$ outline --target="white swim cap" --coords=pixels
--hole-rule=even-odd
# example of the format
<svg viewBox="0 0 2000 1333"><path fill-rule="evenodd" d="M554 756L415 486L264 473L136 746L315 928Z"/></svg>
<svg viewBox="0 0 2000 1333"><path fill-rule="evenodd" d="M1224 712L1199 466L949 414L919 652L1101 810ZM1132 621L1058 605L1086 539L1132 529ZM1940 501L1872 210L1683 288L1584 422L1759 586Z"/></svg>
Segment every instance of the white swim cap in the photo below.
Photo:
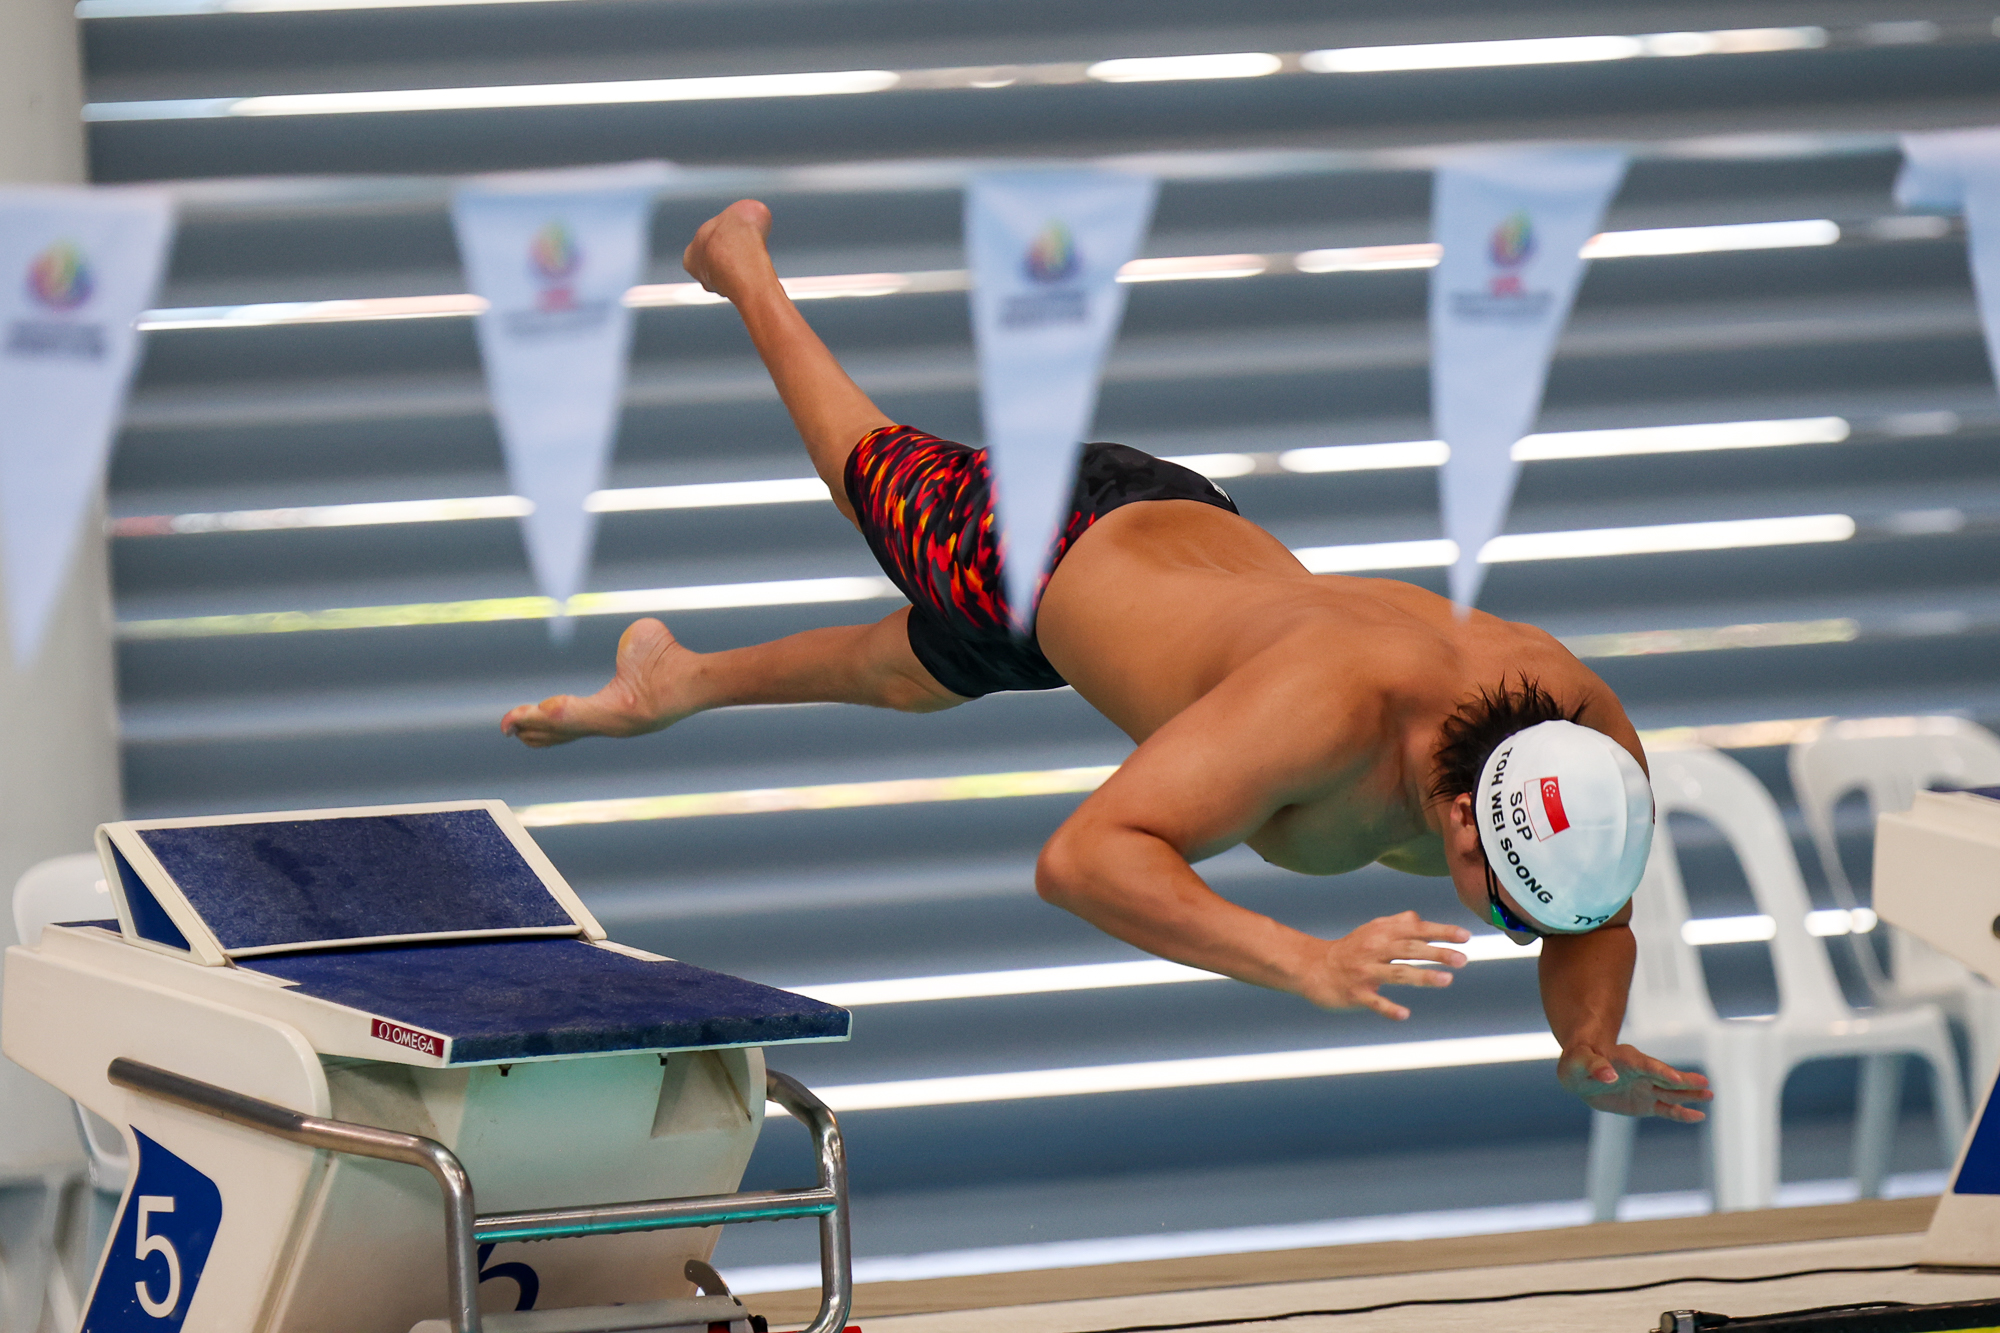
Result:
<svg viewBox="0 0 2000 1333"><path fill-rule="evenodd" d="M1504 739L1485 763L1474 795L1477 824L1486 858L1509 895L1536 924L1552 932L1581 933L1601 925L1630 899L1643 873L1652 840L1653 808L1650 783L1631 754L1605 734L1567 721L1545 721Z"/></svg>

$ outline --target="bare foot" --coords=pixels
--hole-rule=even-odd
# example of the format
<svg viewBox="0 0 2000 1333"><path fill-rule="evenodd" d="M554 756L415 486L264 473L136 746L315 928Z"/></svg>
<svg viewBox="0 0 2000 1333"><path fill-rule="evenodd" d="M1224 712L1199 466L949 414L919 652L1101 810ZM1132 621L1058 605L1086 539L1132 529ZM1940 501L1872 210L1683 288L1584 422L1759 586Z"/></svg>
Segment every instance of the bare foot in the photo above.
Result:
<svg viewBox="0 0 2000 1333"><path fill-rule="evenodd" d="M748 199L735 202L703 224L684 252L683 266L705 289L735 301L743 294L747 283L761 278L776 279L765 243L771 224L771 211L760 201Z"/></svg>
<svg viewBox="0 0 2000 1333"><path fill-rule="evenodd" d="M534 748L545 748L588 736L628 737L660 730L701 710L693 695L693 670L699 656L678 643L660 620L647 618L634 622L620 637L613 680L588 698L562 694L510 710L501 721L503 732Z"/></svg>

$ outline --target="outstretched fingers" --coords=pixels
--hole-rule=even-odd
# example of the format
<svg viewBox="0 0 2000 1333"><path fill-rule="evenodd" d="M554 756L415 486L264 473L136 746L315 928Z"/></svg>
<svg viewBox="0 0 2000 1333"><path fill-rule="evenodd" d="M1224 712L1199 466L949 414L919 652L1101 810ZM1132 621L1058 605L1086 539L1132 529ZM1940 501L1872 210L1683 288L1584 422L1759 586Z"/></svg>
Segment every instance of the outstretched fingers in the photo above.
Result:
<svg viewBox="0 0 2000 1333"><path fill-rule="evenodd" d="M1386 998L1372 987L1359 992L1356 997L1359 1003L1377 1014L1393 1021L1402 1021L1410 1018L1410 1010Z"/></svg>
<svg viewBox="0 0 2000 1333"><path fill-rule="evenodd" d="M1621 1047L1618 1054L1629 1069L1650 1079L1664 1088L1688 1094L1700 1100L1707 1100L1710 1096L1708 1079L1700 1073L1679 1070L1632 1047Z"/></svg>
<svg viewBox="0 0 2000 1333"><path fill-rule="evenodd" d="M1412 921L1414 937L1427 941L1448 941L1458 943L1470 942L1472 932L1458 925L1439 923L1418 919ZM1414 918L1414 912L1404 914Z"/></svg>
<svg viewBox="0 0 2000 1333"><path fill-rule="evenodd" d="M1437 963L1455 969L1466 966L1467 956L1459 951L1440 947L1427 941L1411 941L1398 951L1398 961Z"/></svg>
<svg viewBox="0 0 2000 1333"><path fill-rule="evenodd" d="M1380 964L1374 971L1373 980L1379 985L1406 985L1437 988L1451 985L1454 979L1453 972L1401 963Z"/></svg>

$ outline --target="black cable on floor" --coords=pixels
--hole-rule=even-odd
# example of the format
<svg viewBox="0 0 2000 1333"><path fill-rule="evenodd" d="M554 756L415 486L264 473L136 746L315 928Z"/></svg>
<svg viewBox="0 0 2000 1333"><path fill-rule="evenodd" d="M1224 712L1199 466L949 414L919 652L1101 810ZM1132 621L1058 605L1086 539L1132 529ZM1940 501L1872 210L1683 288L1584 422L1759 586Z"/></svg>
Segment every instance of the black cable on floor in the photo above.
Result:
<svg viewBox="0 0 2000 1333"><path fill-rule="evenodd" d="M1093 1333L1174 1333L1179 1330L1226 1327L1306 1318L1365 1314L1400 1308L1432 1306L1454 1306L1509 1302L1536 1298L1622 1294L1687 1283L1750 1284L1821 1275L1899 1272L1918 1268L1916 1262L1894 1265L1817 1268L1753 1276L1680 1276L1633 1284L1585 1288L1536 1290L1488 1296L1445 1298L1414 1298L1354 1307L1295 1311L1272 1315L1231 1317L1194 1321L1125 1326L1089 1331Z"/></svg>

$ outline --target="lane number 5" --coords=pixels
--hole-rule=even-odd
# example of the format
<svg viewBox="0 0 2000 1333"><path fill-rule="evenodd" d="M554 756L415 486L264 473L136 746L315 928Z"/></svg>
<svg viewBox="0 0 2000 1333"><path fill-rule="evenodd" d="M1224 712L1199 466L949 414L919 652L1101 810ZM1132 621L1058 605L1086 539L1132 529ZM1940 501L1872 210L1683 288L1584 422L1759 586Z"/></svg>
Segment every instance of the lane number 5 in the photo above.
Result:
<svg viewBox="0 0 2000 1333"><path fill-rule="evenodd" d="M146 1281L142 1278L134 1283L140 1305L147 1315L156 1319L169 1317L180 1303L182 1277L179 1256L171 1241L163 1234L148 1234L153 1213L172 1213L175 1208L175 1198L170 1195L143 1195L139 1197L136 1235L136 1258L142 1262L157 1253L167 1265L167 1284L165 1297L156 1301Z"/></svg>

